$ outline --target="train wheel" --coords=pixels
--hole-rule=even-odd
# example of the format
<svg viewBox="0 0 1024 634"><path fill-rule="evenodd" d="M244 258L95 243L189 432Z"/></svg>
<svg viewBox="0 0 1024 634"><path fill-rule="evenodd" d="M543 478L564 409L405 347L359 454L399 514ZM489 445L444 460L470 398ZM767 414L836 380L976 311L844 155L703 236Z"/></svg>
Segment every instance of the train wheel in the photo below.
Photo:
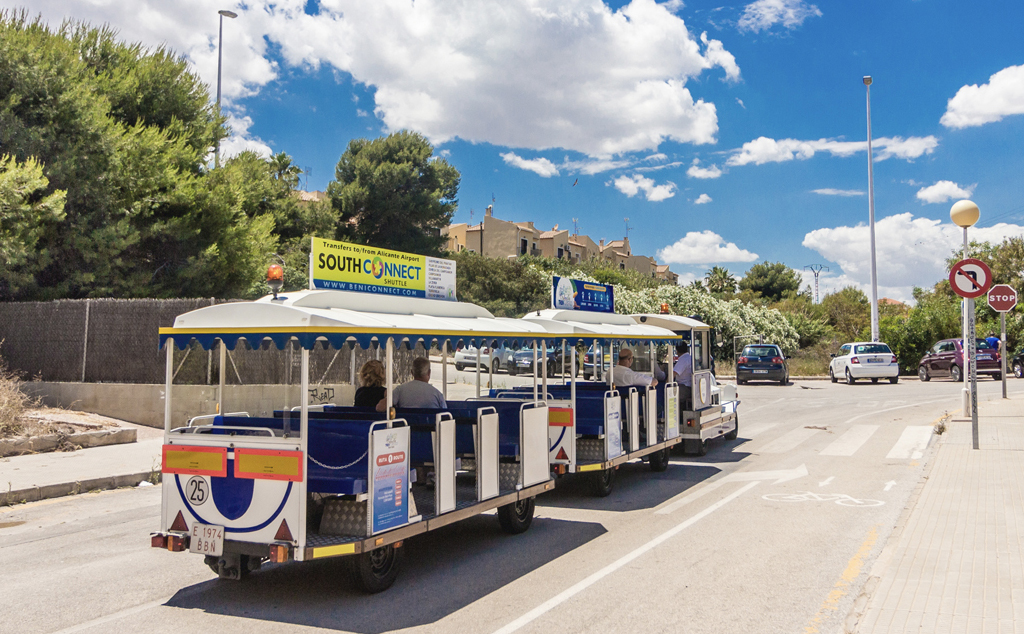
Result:
<svg viewBox="0 0 1024 634"><path fill-rule="evenodd" d="M665 448L649 455L649 466L653 472L662 472L666 471L669 465L670 453L670 448Z"/></svg>
<svg viewBox="0 0 1024 634"><path fill-rule="evenodd" d="M354 570L356 582L363 591L370 594L382 592L392 586L399 573L403 556L403 550L392 545L388 545L356 556Z"/></svg>
<svg viewBox="0 0 1024 634"><path fill-rule="evenodd" d="M592 493L597 497L607 497L612 491L614 487L615 473L614 467L596 472L592 476Z"/></svg>
<svg viewBox="0 0 1024 634"><path fill-rule="evenodd" d="M525 500L521 500L498 508L498 517L500 525L505 532L513 535L525 532L531 526L535 508L535 501L532 497Z"/></svg>

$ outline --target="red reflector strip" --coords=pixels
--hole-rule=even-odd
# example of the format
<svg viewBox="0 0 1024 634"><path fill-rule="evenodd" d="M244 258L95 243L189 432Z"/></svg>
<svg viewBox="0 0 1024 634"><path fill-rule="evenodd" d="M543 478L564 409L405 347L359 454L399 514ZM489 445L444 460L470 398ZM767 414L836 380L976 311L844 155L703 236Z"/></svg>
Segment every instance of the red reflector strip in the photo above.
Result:
<svg viewBox="0 0 1024 634"><path fill-rule="evenodd" d="M572 427L574 424L574 411L570 408L550 407L548 411L548 418L549 426L562 427Z"/></svg>
<svg viewBox="0 0 1024 634"><path fill-rule="evenodd" d="M286 545L270 545L270 560L274 563L286 563L290 558L290 547Z"/></svg>
<svg viewBox="0 0 1024 634"><path fill-rule="evenodd" d="M164 549L167 545L167 538L165 535L155 534L151 536L151 547L156 548Z"/></svg>
<svg viewBox="0 0 1024 634"><path fill-rule="evenodd" d="M238 478L253 479L262 479L301 482L303 477L303 467L304 457L302 451L291 451L236 448L235 457L234 476Z"/></svg>
<svg viewBox="0 0 1024 634"><path fill-rule="evenodd" d="M189 475L201 475L213 477L227 477L227 447L214 447L163 445L162 462L162 472L167 473Z"/></svg>

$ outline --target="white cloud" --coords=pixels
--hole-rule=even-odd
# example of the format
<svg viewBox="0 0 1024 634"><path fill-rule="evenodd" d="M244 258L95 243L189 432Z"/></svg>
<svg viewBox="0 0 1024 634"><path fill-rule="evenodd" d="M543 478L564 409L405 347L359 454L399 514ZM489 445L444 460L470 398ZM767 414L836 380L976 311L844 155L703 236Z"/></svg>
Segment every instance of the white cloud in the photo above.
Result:
<svg viewBox="0 0 1024 634"><path fill-rule="evenodd" d="M233 114L228 114L228 124L231 129L231 133L221 144L220 152L222 161L245 151L253 151L265 157L270 157L273 153L272 149L260 138L249 133L249 129L254 121L248 116L237 116Z"/></svg>
<svg viewBox="0 0 1024 634"><path fill-rule="evenodd" d="M952 224L904 213L883 218L876 222L876 258L880 298L886 296L903 301L910 301L913 286L930 287L947 276L945 261L962 243L962 229ZM869 229L865 223L853 227L847 226L819 229L806 234L802 245L819 253L827 261L837 264L842 271L832 270L830 284L856 285L870 295L870 252ZM1007 237L1020 235L1024 230L1022 226L1000 223L991 227L975 228L971 230L970 239L998 243Z"/></svg>
<svg viewBox="0 0 1024 634"><path fill-rule="evenodd" d="M746 107L744 103L740 98L736 98L736 101L741 108L746 109Z"/></svg>
<svg viewBox="0 0 1024 634"><path fill-rule="evenodd" d="M865 194L865 192L858 190L845 190L829 188L818 189L812 190L812 192L821 195L837 196L846 197L861 196Z"/></svg>
<svg viewBox="0 0 1024 634"><path fill-rule="evenodd" d="M359 117L368 117L369 115L370 114L366 111L361 109L357 109L356 113L358 118Z"/></svg>
<svg viewBox="0 0 1024 634"><path fill-rule="evenodd" d="M705 230L701 232L690 232L673 244L658 251L657 256L659 261L671 264L711 264L729 262L751 262L759 259L759 255L740 248L734 243L726 242L720 235L709 230Z"/></svg>
<svg viewBox="0 0 1024 634"><path fill-rule="evenodd" d="M686 173L692 178L705 179L715 179L720 177L724 172L714 164L707 168L699 166L699 159L694 159L693 164L688 169Z"/></svg>
<svg viewBox="0 0 1024 634"><path fill-rule="evenodd" d="M807 140L787 139L777 140L762 136L733 151L726 163L732 166L739 166L753 163L757 165L773 162L786 162L796 159L805 160L811 158L818 152L825 152L837 157L846 157L867 150L867 142L854 142L831 139ZM909 160L917 158L925 154L931 154L938 145L938 139L932 135L927 137L885 137L873 140L873 149L876 162L894 157Z"/></svg>
<svg viewBox="0 0 1024 634"><path fill-rule="evenodd" d="M706 204L712 202L713 199L706 193L702 193L694 202L695 206L696 205Z"/></svg>
<svg viewBox="0 0 1024 634"><path fill-rule="evenodd" d="M649 166L644 166L633 168L637 172L647 172L658 171L678 167L682 165L682 162L674 161L675 162L666 163L661 165Z"/></svg>
<svg viewBox="0 0 1024 634"><path fill-rule="evenodd" d="M668 158L666 154L662 153L656 153L647 156L643 158L643 161L650 162L658 162L666 160Z"/></svg>
<svg viewBox="0 0 1024 634"><path fill-rule="evenodd" d="M544 178L559 175L559 170L551 161L543 157L534 159L525 159L512 152L500 154L505 163L517 168L534 172Z"/></svg>
<svg viewBox="0 0 1024 634"><path fill-rule="evenodd" d="M612 184L621 192L629 197L633 197L642 191L645 195L647 201L657 202L670 198L675 195L676 185L671 182L667 182L658 186L653 179L636 174L631 177L625 175L617 177Z"/></svg>
<svg viewBox="0 0 1024 634"><path fill-rule="evenodd" d="M603 172L626 168L633 165L633 161L629 159L596 158L571 161L568 157L565 157L561 166L565 170L571 172L576 172L586 175L592 175Z"/></svg>
<svg viewBox="0 0 1024 634"><path fill-rule="evenodd" d="M926 203L942 203L954 198L967 198L971 197L977 184L964 187L959 186L956 182L945 180L935 182L933 185L921 188L916 194L916 197Z"/></svg>
<svg viewBox="0 0 1024 634"><path fill-rule="evenodd" d="M941 124L949 128L959 129L981 125L1002 120L1006 116L1024 114L1024 65L1006 67L989 77L989 83L982 85L964 85L948 102L946 111L940 119Z"/></svg>
<svg viewBox="0 0 1024 634"><path fill-rule="evenodd" d="M823 14L816 6L800 0L758 0L744 7L744 12L739 21L738 26L741 31L746 30L757 32L770 29L777 24L781 24L788 29L793 29L799 26L809 17L819 17Z"/></svg>

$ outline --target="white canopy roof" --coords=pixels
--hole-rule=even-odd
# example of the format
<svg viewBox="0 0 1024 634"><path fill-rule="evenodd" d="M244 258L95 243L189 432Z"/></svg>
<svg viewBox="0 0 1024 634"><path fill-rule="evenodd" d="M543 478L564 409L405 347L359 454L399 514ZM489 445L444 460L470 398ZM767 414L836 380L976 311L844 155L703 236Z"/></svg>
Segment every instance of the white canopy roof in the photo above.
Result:
<svg viewBox="0 0 1024 634"><path fill-rule="evenodd" d="M580 335L587 335L591 337L634 340L667 340L680 338L674 332L654 325L640 324L629 316L611 313L552 309L548 309L526 314L522 320L541 325L550 332L559 334L567 332Z"/></svg>
<svg viewBox="0 0 1024 634"><path fill-rule="evenodd" d="M695 330L711 330L710 326L702 322L688 317L666 314L635 314L628 316L637 323L655 326L677 332L681 332Z"/></svg>

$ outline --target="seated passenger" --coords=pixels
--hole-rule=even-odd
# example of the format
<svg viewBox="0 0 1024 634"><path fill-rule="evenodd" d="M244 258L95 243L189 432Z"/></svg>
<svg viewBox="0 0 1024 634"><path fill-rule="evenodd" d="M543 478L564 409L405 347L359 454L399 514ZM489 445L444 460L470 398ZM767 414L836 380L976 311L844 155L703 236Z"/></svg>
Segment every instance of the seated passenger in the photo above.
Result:
<svg viewBox="0 0 1024 634"><path fill-rule="evenodd" d="M693 371L691 354L689 352L689 347L687 343L683 342L678 345L676 351L679 356L673 368L676 380L681 386L692 387L692 381Z"/></svg>
<svg viewBox="0 0 1024 634"><path fill-rule="evenodd" d="M385 376L385 368L379 360L368 360L361 368L358 374L361 386L357 389L354 399L354 407L374 407L386 397Z"/></svg>
<svg viewBox="0 0 1024 634"><path fill-rule="evenodd" d="M447 405L442 393L430 384L431 368L429 357L419 357L413 360L413 380L394 388L393 406L400 409L415 408L447 409ZM387 406L386 398L380 400L376 407L377 411L384 412Z"/></svg>
<svg viewBox="0 0 1024 634"><path fill-rule="evenodd" d="M631 350L627 348L623 348L619 353L618 365L613 368L613 384L618 387L639 386L656 386L658 382L656 378L642 373L634 372L630 367L633 361L633 355Z"/></svg>

